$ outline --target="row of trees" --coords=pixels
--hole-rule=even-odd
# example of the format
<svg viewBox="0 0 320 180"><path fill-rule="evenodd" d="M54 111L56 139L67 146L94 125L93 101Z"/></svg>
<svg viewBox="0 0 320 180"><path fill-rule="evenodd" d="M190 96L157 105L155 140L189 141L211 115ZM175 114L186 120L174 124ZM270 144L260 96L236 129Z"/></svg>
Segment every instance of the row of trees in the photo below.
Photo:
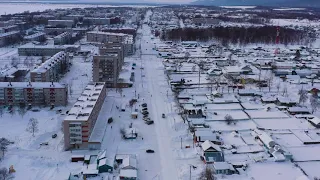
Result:
<svg viewBox="0 0 320 180"><path fill-rule="evenodd" d="M205 41L215 40L220 42L225 46L230 43L235 44L243 44L258 43L271 44L275 43L276 39L276 34L277 30L275 26L247 27L228 27L218 26L220 27L202 28L180 28L167 30L163 30L161 35L161 39L165 41L200 41L207 42ZM306 30L297 30L289 28L280 27L280 43L285 45L290 44L305 44L314 41L315 34L310 33Z"/></svg>

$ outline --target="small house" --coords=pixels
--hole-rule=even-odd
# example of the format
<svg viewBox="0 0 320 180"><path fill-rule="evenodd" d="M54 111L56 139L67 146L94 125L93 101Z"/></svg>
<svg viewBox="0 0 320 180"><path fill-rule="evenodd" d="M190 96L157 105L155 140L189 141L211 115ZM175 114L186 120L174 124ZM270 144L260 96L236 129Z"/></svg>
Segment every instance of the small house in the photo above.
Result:
<svg viewBox="0 0 320 180"><path fill-rule="evenodd" d="M202 157L204 162L208 164L213 163L219 162L223 162L224 160L224 155L219 145L214 144L208 140L201 144L202 152Z"/></svg>
<svg viewBox="0 0 320 180"><path fill-rule="evenodd" d="M278 97L276 103L281 106L285 106L292 107L297 105L298 103L298 101L296 100L285 97Z"/></svg>
<svg viewBox="0 0 320 180"><path fill-rule="evenodd" d="M99 161L98 168L99 173L110 172L114 171L113 170L113 161L107 158L103 158L105 159L102 159Z"/></svg>
<svg viewBox="0 0 320 180"><path fill-rule="evenodd" d="M136 180L137 178L137 170L135 169L120 169L120 173L119 176L120 180Z"/></svg>
<svg viewBox="0 0 320 180"><path fill-rule="evenodd" d="M215 144L221 145L222 143L221 139L216 134L212 132L210 128L206 128L199 130L195 131L194 136L195 143L196 142L204 142L208 140L209 141Z"/></svg>
<svg viewBox="0 0 320 180"><path fill-rule="evenodd" d="M221 174L228 175L235 174L236 172L236 171L232 165L226 162L216 162L212 164L214 170L216 174Z"/></svg>
<svg viewBox="0 0 320 180"><path fill-rule="evenodd" d="M84 169L82 173L84 178L89 178L98 176L99 173L97 169Z"/></svg>

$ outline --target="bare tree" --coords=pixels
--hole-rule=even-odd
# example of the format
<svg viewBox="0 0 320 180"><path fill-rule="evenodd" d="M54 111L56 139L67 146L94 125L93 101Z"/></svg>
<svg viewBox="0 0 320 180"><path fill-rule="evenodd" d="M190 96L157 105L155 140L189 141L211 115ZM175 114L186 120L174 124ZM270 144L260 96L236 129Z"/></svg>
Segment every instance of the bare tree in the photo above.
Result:
<svg viewBox="0 0 320 180"><path fill-rule="evenodd" d="M268 78L267 78L266 82L267 80L267 84L268 86L269 91L270 93L271 89L273 82L273 75L271 74L272 75Z"/></svg>
<svg viewBox="0 0 320 180"><path fill-rule="evenodd" d="M217 178L215 177L215 173L213 169L211 167L207 166L206 167L203 171L202 171L200 175L199 180L216 180Z"/></svg>
<svg viewBox="0 0 320 180"><path fill-rule="evenodd" d="M234 120L232 116L228 114L223 118L226 120L226 121L229 126Z"/></svg>
<svg viewBox="0 0 320 180"><path fill-rule="evenodd" d="M287 97L288 95L287 89L287 85L285 84L282 91L282 95Z"/></svg>
<svg viewBox="0 0 320 180"><path fill-rule="evenodd" d="M33 138L34 136L34 134L39 131L38 126L38 120L34 118L31 118L29 121L28 126L26 130L28 132L32 133Z"/></svg>
<svg viewBox="0 0 320 180"><path fill-rule="evenodd" d="M313 113L317 110L319 106L319 102L317 94L312 94L310 98L310 105L311 103L312 113Z"/></svg>
<svg viewBox="0 0 320 180"><path fill-rule="evenodd" d="M299 98L299 104L303 103L301 104L303 104L307 101L308 97L308 94L307 96L308 92L306 90L302 89L300 89L298 93L300 97Z"/></svg>
<svg viewBox="0 0 320 180"><path fill-rule="evenodd" d="M0 106L0 117L2 117L4 112L4 107L2 106Z"/></svg>
<svg viewBox="0 0 320 180"><path fill-rule="evenodd" d="M279 93L280 87L280 83L281 82L277 83L276 87L277 89L278 94Z"/></svg>
<svg viewBox="0 0 320 180"><path fill-rule="evenodd" d="M27 111L26 107L24 106L26 105L23 105L19 106L18 110L17 110L20 116L23 118Z"/></svg>
<svg viewBox="0 0 320 180"><path fill-rule="evenodd" d="M123 89L122 88L118 88L118 91L121 97L122 97L123 93Z"/></svg>
<svg viewBox="0 0 320 180"><path fill-rule="evenodd" d="M19 58L14 56L12 56L11 59L11 66L16 67L17 67L17 66L19 63Z"/></svg>
<svg viewBox="0 0 320 180"><path fill-rule="evenodd" d="M7 147L10 143L10 141L5 138L0 138L0 149L2 153L3 158L4 157L6 150L7 152Z"/></svg>

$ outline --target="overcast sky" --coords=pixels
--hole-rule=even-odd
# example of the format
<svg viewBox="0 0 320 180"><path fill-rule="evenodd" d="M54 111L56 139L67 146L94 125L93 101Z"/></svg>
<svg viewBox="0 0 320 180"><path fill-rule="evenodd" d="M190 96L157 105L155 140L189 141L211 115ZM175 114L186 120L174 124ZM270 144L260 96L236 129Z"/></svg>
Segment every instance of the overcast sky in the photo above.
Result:
<svg viewBox="0 0 320 180"><path fill-rule="evenodd" d="M139 2L144 2L159 3L177 3L175 4L184 3L189 3L193 1L196 1L194 0L119 0L121 1L117 0L94 0L92 1L107 2L125 2L123 3L132 2L132 3ZM79 0L82 1L89 1L87 0Z"/></svg>

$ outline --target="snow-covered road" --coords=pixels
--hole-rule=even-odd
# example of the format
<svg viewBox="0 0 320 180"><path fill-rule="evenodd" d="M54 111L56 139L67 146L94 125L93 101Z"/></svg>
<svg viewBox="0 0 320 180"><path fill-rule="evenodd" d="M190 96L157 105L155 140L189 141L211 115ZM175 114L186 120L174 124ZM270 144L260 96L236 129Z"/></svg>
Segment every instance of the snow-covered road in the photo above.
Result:
<svg viewBox="0 0 320 180"><path fill-rule="evenodd" d="M151 108L151 118L155 123L156 139L155 139L158 143L158 152L160 156L161 166L161 170L160 179L167 180L178 180L178 172L176 164L176 160L173 154L171 142L172 142L172 136L173 119L168 117L164 118L161 117L162 113L166 114L170 114L170 105L167 101L167 92L169 88L166 81L163 69L162 60L157 57L155 52L156 51L152 50L153 43L152 43L150 27L144 24L142 28L141 51L142 55L141 56L142 61L145 67L146 74L145 75L145 80L144 82L150 94L150 98L148 103ZM146 17L149 18L148 14Z"/></svg>

